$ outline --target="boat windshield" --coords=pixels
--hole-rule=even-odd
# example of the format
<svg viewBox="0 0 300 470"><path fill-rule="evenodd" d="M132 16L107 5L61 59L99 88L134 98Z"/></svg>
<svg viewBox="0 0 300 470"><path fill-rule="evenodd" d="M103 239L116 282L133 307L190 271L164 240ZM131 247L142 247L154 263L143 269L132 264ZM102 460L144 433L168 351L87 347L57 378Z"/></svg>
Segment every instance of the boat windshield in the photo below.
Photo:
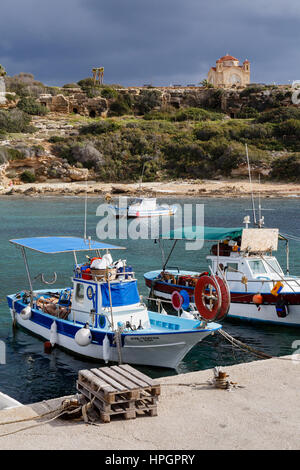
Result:
<svg viewBox="0 0 300 470"><path fill-rule="evenodd" d="M254 275L257 274L262 274L267 273L267 271L265 267L263 262L260 260L252 260L248 262L251 270Z"/></svg>
<svg viewBox="0 0 300 470"><path fill-rule="evenodd" d="M283 274L283 272L277 260L278 259L272 258L268 259L265 260L265 261L268 267L268 270L272 273L278 273Z"/></svg>

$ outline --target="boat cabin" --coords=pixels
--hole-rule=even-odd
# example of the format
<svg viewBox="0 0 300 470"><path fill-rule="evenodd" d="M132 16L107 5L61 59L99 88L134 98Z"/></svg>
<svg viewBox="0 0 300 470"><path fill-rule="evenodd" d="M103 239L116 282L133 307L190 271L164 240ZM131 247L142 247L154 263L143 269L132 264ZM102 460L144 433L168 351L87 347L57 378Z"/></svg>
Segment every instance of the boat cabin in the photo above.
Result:
<svg viewBox="0 0 300 470"><path fill-rule="evenodd" d="M146 306L141 302L137 286L137 281L131 266L127 266L126 260L113 261L110 251L123 248L104 243L68 237L42 237L38 238L15 240L10 241L21 248L24 260L30 288L29 294L25 293L38 310L61 319L84 324L88 322L91 327L98 328L113 327L115 323L128 323L129 314L130 312L130 327L138 329L150 326ZM48 254L73 252L75 262L72 279L72 287L65 289L50 289L37 292L33 292L32 282L29 270L25 248ZM93 256L86 256L87 261L83 263L78 262L78 252L94 251ZM55 272L54 283L57 277Z"/></svg>

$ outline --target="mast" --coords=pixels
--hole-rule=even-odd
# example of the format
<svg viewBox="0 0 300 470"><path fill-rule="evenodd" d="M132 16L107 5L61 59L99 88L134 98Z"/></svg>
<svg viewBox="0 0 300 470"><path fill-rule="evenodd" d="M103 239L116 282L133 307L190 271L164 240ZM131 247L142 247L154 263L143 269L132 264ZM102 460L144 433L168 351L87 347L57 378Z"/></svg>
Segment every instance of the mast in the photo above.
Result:
<svg viewBox="0 0 300 470"><path fill-rule="evenodd" d="M248 152L248 148L247 144L245 144L246 150L246 155L248 167L249 179L251 191L252 206L253 216L254 225L258 224L257 223L256 218L255 206L254 199L252 182L250 165Z"/></svg>

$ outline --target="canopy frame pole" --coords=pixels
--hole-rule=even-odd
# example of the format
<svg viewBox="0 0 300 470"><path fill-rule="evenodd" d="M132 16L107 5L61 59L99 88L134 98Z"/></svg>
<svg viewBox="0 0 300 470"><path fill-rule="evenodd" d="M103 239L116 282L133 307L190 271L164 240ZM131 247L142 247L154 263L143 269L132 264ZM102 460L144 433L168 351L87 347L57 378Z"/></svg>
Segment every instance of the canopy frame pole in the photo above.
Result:
<svg viewBox="0 0 300 470"><path fill-rule="evenodd" d="M175 247L177 243L178 239L177 238L174 242L170 252L164 264L163 265L163 271L165 271L165 269L170 258Z"/></svg>
<svg viewBox="0 0 300 470"><path fill-rule="evenodd" d="M289 241L290 240L286 239L286 272L289 276L290 273L289 260Z"/></svg>
<svg viewBox="0 0 300 470"><path fill-rule="evenodd" d="M107 271L107 280L109 295L110 307L111 321L111 325L113 332L114 330L114 325L113 310L112 301L111 292L110 279L109 281L108 268Z"/></svg>
<svg viewBox="0 0 300 470"><path fill-rule="evenodd" d="M220 249L220 242L218 239L217 248L217 259L216 274L217 274L219 264L221 263L219 263Z"/></svg>
<svg viewBox="0 0 300 470"><path fill-rule="evenodd" d="M158 243L161 251L161 255L163 264L164 266L165 259L165 255L163 247L163 244L161 243L161 239L158 239Z"/></svg>
<svg viewBox="0 0 300 470"><path fill-rule="evenodd" d="M33 289L31 277L28 264L27 258L26 254L25 249L22 245L21 248L21 250L25 266L27 275L30 288L30 292L31 294L33 293Z"/></svg>
<svg viewBox="0 0 300 470"><path fill-rule="evenodd" d="M73 251L74 259L76 267L77 267L78 263L76 252L77 251Z"/></svg>

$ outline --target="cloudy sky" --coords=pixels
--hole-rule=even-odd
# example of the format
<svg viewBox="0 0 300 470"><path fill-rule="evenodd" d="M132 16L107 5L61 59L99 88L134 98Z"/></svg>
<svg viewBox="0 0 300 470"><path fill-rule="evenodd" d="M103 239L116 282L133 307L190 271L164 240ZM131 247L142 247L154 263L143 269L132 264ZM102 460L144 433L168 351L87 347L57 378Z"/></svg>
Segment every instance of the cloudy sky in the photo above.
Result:
<svg viewBox="0 0 300 470"><path fill-rule="evenodd" d="M96 66L105 66L104 83L118 83L124 85L142 85L148 83L155 85L184 84L195 84L205 78L209 69L218 58L228 53L242 60L249 59L251 63L251 82L286 83L300 78L299 42L300 28L300 0L6 0L1 2L0 19L0 61L10 76L22 72L32 72L36 79L50 85L60 85L76 81L91 75L91 69Z"/></svg>

